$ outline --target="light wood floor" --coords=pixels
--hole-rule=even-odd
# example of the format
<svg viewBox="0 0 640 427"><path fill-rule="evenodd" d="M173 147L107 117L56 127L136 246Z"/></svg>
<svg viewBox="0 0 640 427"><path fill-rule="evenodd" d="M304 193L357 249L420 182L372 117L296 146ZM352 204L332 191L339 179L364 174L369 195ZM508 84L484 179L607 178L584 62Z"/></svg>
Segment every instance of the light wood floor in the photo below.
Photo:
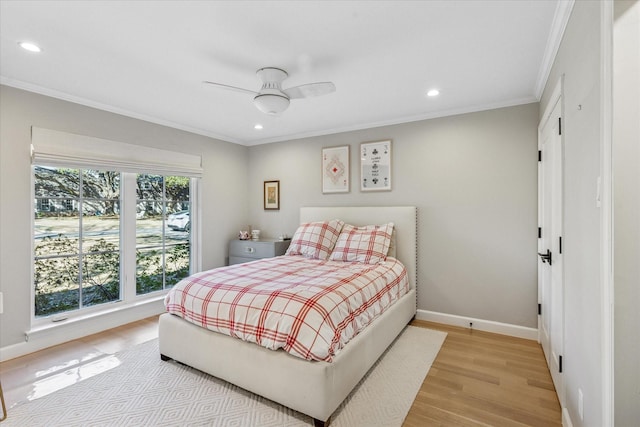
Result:
<svg viewBox="0 0 640 427"><path fill-rule="evenodd" d="M414 320L411 325L444 331L448 335L421 388L404 423L404 427L431 426L561 426L561 410L548 368L541 347L537 342L464 328L443 325L424 321Z"/></svg>
<svg viewBox="0 0 640 427"><path fill-rule="evenodd" d="M120 361L112 355L120 351L158 337L158 316L146 319L36 352L0 363L0 378L9 415L11 407L46 395L68 386L104 372L118 365Z"/></svg>
<svg viewBox="0 0 640 427"><path fill-rule="evenodd" d="M448 332L448 336L418 394L404 423L404 427L446 426L561 426L561 412L541 348L536 342L478 331L415 320L412 325ZM114 353L140 343L157 337L157 316L11 360L0 364L0 376L10 417L11 406L37 398L107 370L117 363Z"/></svg>

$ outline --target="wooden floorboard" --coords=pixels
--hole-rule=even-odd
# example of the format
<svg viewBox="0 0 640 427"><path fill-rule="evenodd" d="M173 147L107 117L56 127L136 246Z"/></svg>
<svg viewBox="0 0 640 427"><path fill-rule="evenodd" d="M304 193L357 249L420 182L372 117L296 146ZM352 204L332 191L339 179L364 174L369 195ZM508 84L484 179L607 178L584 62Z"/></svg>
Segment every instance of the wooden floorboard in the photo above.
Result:
<svg viewBox="0 0 640 427"><path fill-rule="evenodd" d="M547 366L540 345L534 341L423 321L414 320L411 325L447 332L447 337L422 385L404 422L404 427L455 426L469 427L486 426L561 426L561 411ZM87 337L0 364L0 370L5 396L9 393L11 402L27 401L37 388L41 373L48 372L48 376L58 375L68 377L67 371L81 360L102 357L157 337L157 316Z"/></svg>
<svg viewBox="0 0 640 427"><path fill-rule="evenodd" d="M444 426L561 426L561 410L540 345L534 341L418 320L414 320L411 325L448 332L447 337L424 382L404 422L404 427Z"/></svg>

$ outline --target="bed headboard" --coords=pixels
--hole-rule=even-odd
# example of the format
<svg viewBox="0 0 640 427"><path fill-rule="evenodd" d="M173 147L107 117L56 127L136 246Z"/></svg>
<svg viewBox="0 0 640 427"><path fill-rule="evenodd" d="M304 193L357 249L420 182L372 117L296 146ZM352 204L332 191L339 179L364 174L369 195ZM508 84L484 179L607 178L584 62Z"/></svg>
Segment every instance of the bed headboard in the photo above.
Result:
<svg viewBox="0 0 640 427"><path fill-rule="evenodd" d="M340 219L352 225L359 226L393 222L396 235L396 257L404 264L408 271L411 287L415 289L417 277L417 208L413 206L395 206L385 207L300 207L300 223L336 219Z"/></svg>

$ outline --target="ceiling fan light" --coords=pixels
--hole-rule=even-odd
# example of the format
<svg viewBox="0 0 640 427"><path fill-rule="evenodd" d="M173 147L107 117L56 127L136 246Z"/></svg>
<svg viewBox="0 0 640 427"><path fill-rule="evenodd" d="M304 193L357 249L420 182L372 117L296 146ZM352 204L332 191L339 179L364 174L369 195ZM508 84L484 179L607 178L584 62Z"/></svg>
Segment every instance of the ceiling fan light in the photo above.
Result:
<svg viewBox="0 0 640 427"><path fill-rule="evenodd" d="M287 109L289 105L290 101L287 97L281 95L273 94L259 94L254 99L254 103L257 108L264 113L271 115L276 115L281 113Z"/></svg>

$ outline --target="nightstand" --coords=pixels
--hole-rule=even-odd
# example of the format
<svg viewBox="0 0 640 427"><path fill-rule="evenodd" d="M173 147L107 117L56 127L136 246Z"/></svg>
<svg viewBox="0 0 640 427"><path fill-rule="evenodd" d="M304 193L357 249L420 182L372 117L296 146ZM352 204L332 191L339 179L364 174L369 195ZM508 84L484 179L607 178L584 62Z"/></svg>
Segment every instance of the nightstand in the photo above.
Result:
<svg viewBox="0 0 640 427"><path fill-rule="evenodd" d="M262 239L257 241L251 240L240 240L236 239L229 242L229 265L237 264L252 261L259 259L284 255L290 243L290 240L282 241L274 239Z"/></svg>

